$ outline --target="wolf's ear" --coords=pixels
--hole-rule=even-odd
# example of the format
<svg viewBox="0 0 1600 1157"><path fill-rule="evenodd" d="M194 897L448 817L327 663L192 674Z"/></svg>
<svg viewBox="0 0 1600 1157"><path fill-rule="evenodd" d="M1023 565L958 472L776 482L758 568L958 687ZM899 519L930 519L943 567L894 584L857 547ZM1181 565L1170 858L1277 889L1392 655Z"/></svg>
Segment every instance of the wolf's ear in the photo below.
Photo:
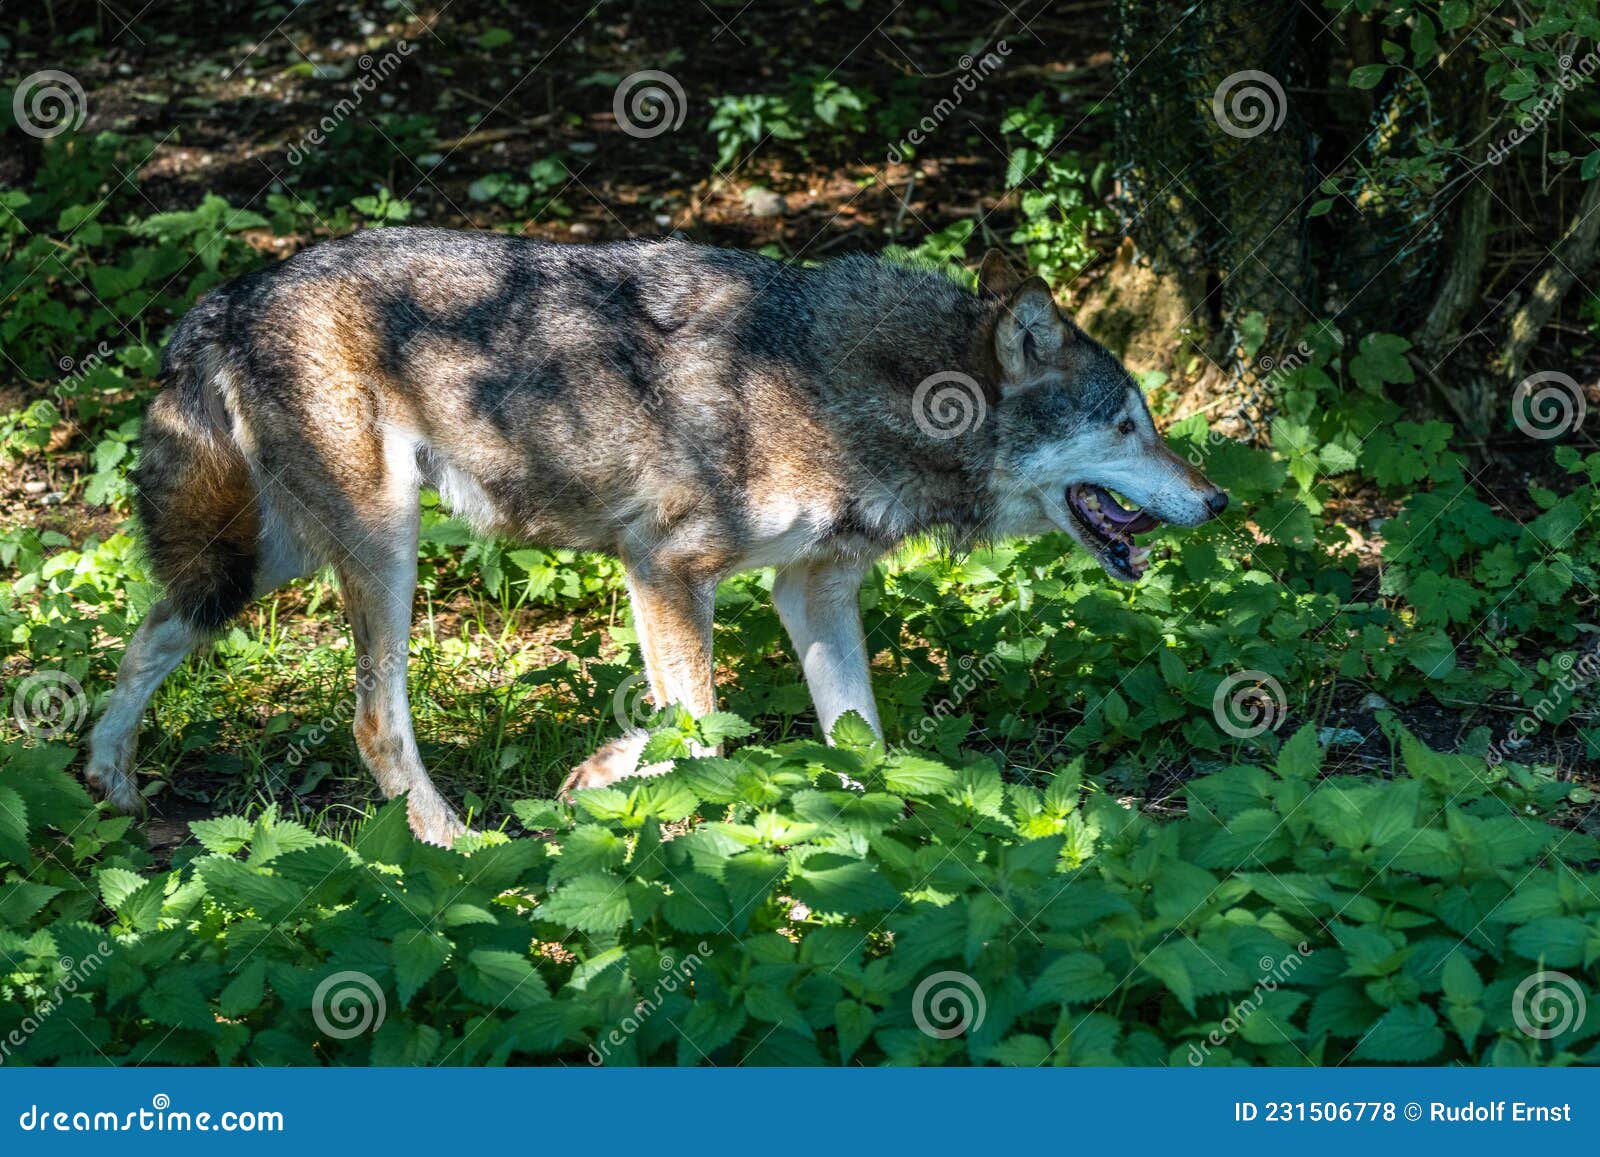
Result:
<svg viewBox="0 0 1600 1157"><path fill-rule="evenodd" d="M1030 369L1054 363L1073 336L1073 330L1059 312L1048 285L1040 278L1033 276L1016 289L998 315L995 333L995 353L1006 378L1017 380L1026 377Z"/></svg>
<svg viewBox="0 0 1600 1157"><path fill-rule="evenodd" d="M978 274L978 289L980 297L1007 298L1016 290L1020 280L1011 263L1000 250L992 248L985 253Z"/></svg>

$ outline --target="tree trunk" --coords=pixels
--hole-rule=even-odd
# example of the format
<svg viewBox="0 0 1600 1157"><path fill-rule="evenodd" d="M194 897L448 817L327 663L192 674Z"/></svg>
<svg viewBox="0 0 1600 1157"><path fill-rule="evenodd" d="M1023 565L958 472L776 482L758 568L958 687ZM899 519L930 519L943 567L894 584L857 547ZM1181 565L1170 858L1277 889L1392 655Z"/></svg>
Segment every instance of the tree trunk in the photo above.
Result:
<svg viewBox="0 0 1600 1157"><path fill-rule="evenodd" d="M1543 328L1554 315L1571 286L1584 277L1594 262L1597 244L1600 240L1600 179L1592 179L1585 184L1585 191L1574 217L1565 234L1552 251L1552 259L1525 302L1513 315L1508 326L1508 336L1499 360L1499 368L1505 380L1514 383L1520 380L1525 360Z"/></svg>

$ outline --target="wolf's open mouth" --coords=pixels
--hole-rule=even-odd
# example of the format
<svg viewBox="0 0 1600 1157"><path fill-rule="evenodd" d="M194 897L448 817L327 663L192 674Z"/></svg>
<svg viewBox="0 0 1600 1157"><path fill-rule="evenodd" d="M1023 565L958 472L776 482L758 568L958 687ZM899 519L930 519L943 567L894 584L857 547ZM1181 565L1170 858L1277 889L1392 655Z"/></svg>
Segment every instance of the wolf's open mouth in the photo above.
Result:
<svg viewBox="0 0 1600 1157"><path fill-rule="evenodd" d="M1160 519L1143 509L1128 511L1104 488L1089 483L1079 483L1068 487L1066 494L1068 509L1089 538L1100 544L1108 563L1130 579L1138 579L1148 567L1148 549L1134 543L1133 536L1153 529L1161 523Z"/></svg>

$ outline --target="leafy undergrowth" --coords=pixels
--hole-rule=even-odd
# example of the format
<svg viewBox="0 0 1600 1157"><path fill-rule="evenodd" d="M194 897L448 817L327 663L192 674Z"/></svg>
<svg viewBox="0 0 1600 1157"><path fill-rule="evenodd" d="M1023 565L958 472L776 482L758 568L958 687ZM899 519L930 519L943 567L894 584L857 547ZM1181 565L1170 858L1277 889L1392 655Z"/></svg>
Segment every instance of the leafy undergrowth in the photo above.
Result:
<svg viewBox="0 0 1600 1157"><path fill-rule="evenodd" d="M383 808L345 845L270 814L195 822L199 844L157 875L128 821L96 808L66 769L74 755L66 745L5 746L0 781L0 952L5 959L0 1029L8 1063L438 1064L1089 1064L1596 1063L1600 1017L1545 1040L1526 1031L1528 978L1565 969L1569 997L1595 1003L1600 898L1580 866L1600 856L1595 840L1538 819L1569 788L1517 766L1431 752L1389 718L1393 777L1322 776L1323 751L1308 727L1283 745L1271 767L1237 765L1188 783L1186 814L1162 822L1092 787L1078 760L1033 784L1006 782L993 764L883 751L855 716L845 717L830 748L810 741L739 748L732 757L685 760L668 776L515 807L526 834L475 833L449 851L413 842L398 803ZM723 716L658 729L657 749L743 730L738 719Z"/></svg>

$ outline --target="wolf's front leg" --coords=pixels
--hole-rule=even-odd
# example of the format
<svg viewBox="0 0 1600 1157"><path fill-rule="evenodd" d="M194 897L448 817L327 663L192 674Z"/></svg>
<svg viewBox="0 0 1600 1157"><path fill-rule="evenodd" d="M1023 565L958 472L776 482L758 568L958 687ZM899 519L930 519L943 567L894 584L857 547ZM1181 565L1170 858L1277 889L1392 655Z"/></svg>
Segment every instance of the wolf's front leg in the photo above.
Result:
<svg viewBox="0 0 1600 1157"><path fill-rule="evenodd" d="M834 723L848 711L858 712L881 738L882 730L871 687L869 661L860 613L859 588L866 568L841 562L796 563L779 569L773 587L773 601L801 662L824 736L830 740Z"/></svg>
<svg viewBox="0 0 1600 1157"><path fill-rule="evenodd" d="M655 706L680 704L697 718L715 709L715 692L712 659L712 626L715 579L691 577L671 568L629 564L628 581L635 628ZM640 766L639 760L649 735L642 729L635 729L598 749L591 757L573 769L559 789L563 795L579 789L605 786L625 778L658 775L672 769L670 761ZM694 755L716 754L714 750L695 746Z"/></svg>
<svg viewBox="0 0 1600 1157"><path fill-rule="evenodd" d="M411 604L415 583L416 563L397 552L385 563L373 554L365 566L352 560L338 571L357 648L356 696L353 729L359 752L388 798L405 792L409 825L419 840L448 847L466 830L454 810L437 789L422 762L415 737L406 684Z"/></svg>

